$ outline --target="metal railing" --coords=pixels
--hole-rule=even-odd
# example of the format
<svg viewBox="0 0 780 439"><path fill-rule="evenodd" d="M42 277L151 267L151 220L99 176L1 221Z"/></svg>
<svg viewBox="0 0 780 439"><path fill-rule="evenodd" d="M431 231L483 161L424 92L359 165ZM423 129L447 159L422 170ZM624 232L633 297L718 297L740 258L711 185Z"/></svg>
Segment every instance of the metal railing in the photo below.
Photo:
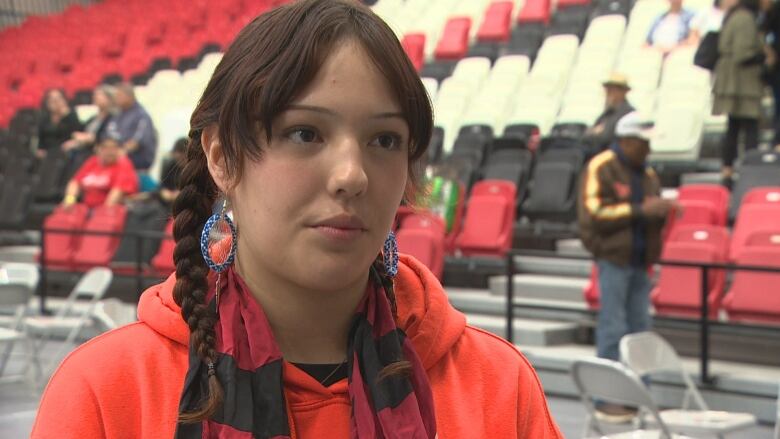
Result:
<svg viewBox="0 0 780 439"><path fill-rule="evenodd" d="M731 322L723 322L709 319L709 270L737 270L759 272L780 273L780 268L776 267L732 264L728 263L712 263L672 260L660 260L658 265L701 269L700 311L698 320L655 315L654 319L659 321L682 322L690 323L698 321L699 331L699 373L701 382L705 384L712 384L714 380L710 373L710 331L712 326L723 326L753 328L759 328L763 331L775 332L780 336L780 326L762 326ZM571 311L571 309L548 305L515 303L514 298L515 294L513 278L516 273L514 257L519 256L529 256L562 259L593 261L590 257L566 255L542 251L516 250L510 250L507 255L506 272L507 279L506 294L506 340L513 344L513 321L515 309L522 308L550 311ZM590 309L583 311L589 314L596 315L599 310Z"/></svg>
<svg viewBox="0 0 780 439"><path fill-rule="evenodd" d="M132 275L125 275L136 278L136 289L139 295L144 291L144 281L148 279L159 279L159 276L150 276L146 270L146 264L143 258L143 245L145 240L172 238L164 232L150 231L137 231L109 232L48 228L42 227L40 230L41 235L40 242L40 256L39 260L40 274L39 288L40 310L42 314L47 314L48 310L46 306L46 302L48 295L48 268L49 263L46 256L46 234L53 234L85 235L98 236L111 236L120 239L124 237L131 237L136 240L134 266L135 270Z"/></svg>

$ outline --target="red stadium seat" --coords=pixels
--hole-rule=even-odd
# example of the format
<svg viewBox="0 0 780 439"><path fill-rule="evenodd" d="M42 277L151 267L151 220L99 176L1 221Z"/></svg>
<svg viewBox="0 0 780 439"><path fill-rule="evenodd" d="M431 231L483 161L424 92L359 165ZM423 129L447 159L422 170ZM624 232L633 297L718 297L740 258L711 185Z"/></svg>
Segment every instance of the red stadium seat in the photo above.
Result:
<svg viewBox="0 0 780 439"><path fill-rule="evenodd" d="M436 47L434 54L437 60L458 60L466 56L469 46L469 33L471 25L471 19L466 17L456 17L448 20L441 37Z"/></svg>
<svg viewBox="0 0 780 439"><path fill-rule="evenodd" d="M108 266L114 255L120 242L120 236L96 235L84 235L73 258L74 267L79 270L85 270L98 266ZM93 232L104 232L119 233L123 231L127 212L124 206L119 205L110 207L102 206L93 209L91 217L87 221L83 230Z"/></svg>
<svg viewBox="0 0 780 439"><path fill-rule="evenodd" d="M677 227L685 225L718 225L720 218L719 213L711 201L693 200L682 200L678 202L679 209L674 209L670 211L665 228L664 241L668 240L668 235Z"/></svg>
<svg viewBox="0 0 780 439"><path fill-rule="evenodd" d="M717 211L718 225L727 226L728 210L730 194L727 188L720 185L697 184L685 185L680 187L678 193L678 202L693 200L702 201L710 201L715 207Z"/></svg>
<svg viewBox="0 0 780 439"><path fill-rule="evenodd" d="M504 256L511 246L516 207L516 188L513 183L503 180L482 180L474 185L468 203L463 229L455 240L455 247L465 255Z"/></svg>
<svg viewBox="0 0 780 439"><path fill-rule="evenodd" d="M74 256L83 235L62 233L46 232L44 240L45 253L44 258L48 268L67 270L71 270ZM76 204L67 209L58 206L44 221L44 229L50 229L77 231L83 229L84 227L89 210L86 205L80 204Z"/></svg>
<svg viewBox="0 0 780 439"><path fill-rule="evenodd" d="M729 256L732 261L737 260L744 249L747 245L748 238L755 232L776 230L780 224L780 204L748 204L742 206L737 217L733 231Z"/></svg>
<svg viewBox="0 0 780 439"><path fill-rule="evenodd" d="M486 12L483 20L478 30L477 37L478 41L485 42L495 41L500 42L504 42L509 41L511 28L512 16L511 18L514 3L510 1L501 1L491 3Z"/></svg>
<svg viewBox="0 0 780 439"><path fill-rule="evenodd" d="M583 297L587 304L589 309L595 310L600 308L600 295L598 283L598 268L596 264L593 263L589 280L583 290Z"/></svg>
<svg viewBox="0 0 780 439"><path fill-rule="evenodd" d="M420 214L414 214L406 217L396 235L399 251L413 256L429 268L437 278L442 279L444 266L444 250L445 226L441 219L432 215Z"/></svg>
<svg viewBox="0 0 780 439"><path fill-rule="evenodd" d="M723 302L724 307L727 312L729 320L776 324L780 323L780 272L775 273L735 270L732 285ZM776 267L780 270L780 249L768 247L747 247L736 259L737 265L746 265Z"/></svg>
<svg viewBox="0 0 780 439"><path fill-rule="evenodd" d="M418 72L422 69L424 62L425 39L426 40L425 34L419 33L413 33L411 34L405 34L401 43L407 55Z"/></svg>
<svg viewBox="0 0 780 439"><path fill-rule="evenodd" d="M397 229L400 228L404 221L407 217L416 213L415 209L407 205L403 205L398 208L395 216L393 229Z"/></svg>
<svg viewBox="0 0 780 439"><path fill-rule="evenodd" d="M747 247L780 247L780 226L779 224L775 230L757 231L750 234L747 240Z"/></svg>
<svg viewBox="0 0 780 439"><path fill-rule="evenodd" d="M165 232L169 237L162 240L160 247L157 253L153 258L151 262L151 266L154 272L153 274L162 277L166 277L175 271L175 267L173 257L175 246L176 244L172 236L173 234L173 230L174 220L172 219L166 224Z"/></svg>
<svg viewBox="0 0 780 439"><path fill-rule="evenodd" d="M757 187L752 189L746 193L742 200L742 205L751 204L780 204L780 187L769 186L771 187Z"/></svg>
<svg viewBox="0 0 780 439"><path fill-rule="evenodd" d="M651 300L658 314L687 317L695 317L700 316L702 277L700 268L681 267L668 265L662 265L658 282L651 295ZM706 242L670 242L665 245L662 260L710 263L721 262L718 248ZM708 275L708 292L709 316L713 318L717 317L725 281L725 277L722 270L709 270Z"/></svg>
<svg viewBox="0 0 780 439"><path fill-rule="evenodd" d="M572 6L582 6L589 5L591 4L591 0L558 0L556 5L558 9L560 9Z"/></svg>
<svg viewBox="0 0 780 439"><path fill-rule="evenodd" d="M550 20L550 8L551 10L550 0L528 0L524 3L523 7L518 15L517 20L518 24L522 25L524 23L539 23L548 24Z"/></svg>
<svg viewBox="0 0 780 439"><path fill-rule="evenodd" d="M698 243L704 243L712 245L717 251L719 260L725 262L728 260L730 237L728 229L722 226L708 225L681 225L673 230L669 237L667 243L677 242Z"/></svg>

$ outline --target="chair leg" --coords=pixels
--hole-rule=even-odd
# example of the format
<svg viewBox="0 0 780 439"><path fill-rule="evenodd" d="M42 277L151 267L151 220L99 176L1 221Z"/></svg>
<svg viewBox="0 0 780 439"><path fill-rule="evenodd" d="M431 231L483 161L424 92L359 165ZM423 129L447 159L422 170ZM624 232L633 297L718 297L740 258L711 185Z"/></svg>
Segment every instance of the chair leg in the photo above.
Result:
<svg viewBox="0 0 780 439"><path fill-rule="evenodd" d="M5 369L10 358L13 348L15 342L13 340L8 342L7 341L7 345L3 353L2 358L0 358L0 377L2 377Z"/></svg>

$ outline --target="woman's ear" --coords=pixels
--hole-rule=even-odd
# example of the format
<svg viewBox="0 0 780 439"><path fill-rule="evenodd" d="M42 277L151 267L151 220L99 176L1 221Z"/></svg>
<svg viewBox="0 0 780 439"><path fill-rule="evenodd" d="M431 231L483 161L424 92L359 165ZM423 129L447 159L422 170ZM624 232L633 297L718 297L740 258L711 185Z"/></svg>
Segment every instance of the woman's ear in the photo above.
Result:
<svg viewBox="0 0 780 439"><path fill-rule="evenodd" d="M207 160L207 165L210 175L221 192L225 194L230 187L228 174L225 162L224 152L218 134L218 126L212 125L203 130L201 136L201 142L204 154Z"/></svg>

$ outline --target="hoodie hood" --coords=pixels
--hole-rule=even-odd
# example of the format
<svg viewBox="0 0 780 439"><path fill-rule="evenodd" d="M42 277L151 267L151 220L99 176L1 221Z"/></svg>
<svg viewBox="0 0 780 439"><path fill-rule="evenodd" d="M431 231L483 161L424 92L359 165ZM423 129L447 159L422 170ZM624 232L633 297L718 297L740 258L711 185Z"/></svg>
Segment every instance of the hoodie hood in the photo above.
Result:
<svg viewBox="0 0 780 439"><path fill-rule="evenodd" d="M411 340L425 368L429 369L434 365L446 354L462 335L466 326L465 316L452 307L438 279L420 262L408 255L400 255L398 271L394 281L398 313L398 325ZM172 274L167 280L148 289L142 294L138 307L138 319L158 333L182 345L187 345L189 340L189 330L181 315L181 309L173 299L172 294L176 276Z"/></svg>

